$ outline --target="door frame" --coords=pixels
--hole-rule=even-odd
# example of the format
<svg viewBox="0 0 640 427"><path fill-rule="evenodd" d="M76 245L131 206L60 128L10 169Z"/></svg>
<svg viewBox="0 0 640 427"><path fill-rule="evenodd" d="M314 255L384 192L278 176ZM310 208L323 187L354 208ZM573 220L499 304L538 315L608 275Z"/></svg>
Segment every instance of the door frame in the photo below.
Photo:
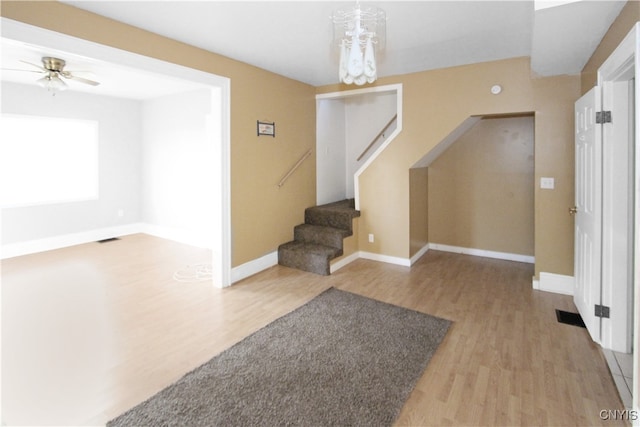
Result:
<svg viewBox="0 0 640 427"><path fill-rule="evenodd" d="M640 121L640 110L639 106L640 94L638 79L640 72L640 23L636 23L633 28L598 70L597 77L597 84L602 87L609 86L618 81L632 70L636 82L633 92L634 118L634 134L631 138L634 147L633 176L632 180L634 200L633 212L633 224L640 224L640 138L637 126ZM633 409L639 408L639 387L638 376L640 349L640 328L640 302L639 298L640 272L640 227L636 226L633 231L633 272L632 287L633 303L629 305L621 299L611 297L622 292L627 295L626 283L623 289L603 289L603 297L609 295L609 301L603 300L620 308L611 307L613 309L633 310L633 330L637 332L633 334L632 345L635 350L633 360ZM614 332L612 323L610 319L603 319L603 326L602 331L603 341L607 339L611 341ZM612 223L603 223L603 238L612 238L611 234L615 228ZM603 268L611 269L610 258L605 255L603 259ZM611 150L603 137L604 149ZM603 170L603 179L607 180Z"/></svg>

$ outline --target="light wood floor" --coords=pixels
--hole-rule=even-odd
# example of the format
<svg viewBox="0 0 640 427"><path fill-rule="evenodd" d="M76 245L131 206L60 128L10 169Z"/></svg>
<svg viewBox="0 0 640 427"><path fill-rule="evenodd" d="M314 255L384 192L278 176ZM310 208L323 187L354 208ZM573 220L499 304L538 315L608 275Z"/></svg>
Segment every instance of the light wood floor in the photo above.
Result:
<svg viewBox="0 0 640 427"><path fill-rule="evenodd" d="M411 268L358 259L327 278L277 266L220 291L207 283L177 283L172 274L190 264L208 262L209 252L145 235L134 235L109 243L84 245L2 261L2 421L8 425L100 425L157 392L234 343L304 303L330 286L448 319L455 322L404 407L396 425L616 425L600 419L600 410L623 408L603 355L584 329L556 323L555 308L576 311L570 297L531 290L532 265L431 251Z"/></svg>

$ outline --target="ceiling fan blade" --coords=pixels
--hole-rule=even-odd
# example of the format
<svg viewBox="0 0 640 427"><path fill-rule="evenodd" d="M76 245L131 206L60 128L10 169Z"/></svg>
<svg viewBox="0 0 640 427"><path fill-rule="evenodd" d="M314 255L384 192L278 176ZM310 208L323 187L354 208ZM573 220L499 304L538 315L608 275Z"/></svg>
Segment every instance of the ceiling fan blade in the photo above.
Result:
<svg viewBox="0 0 640 427"><path fill-rule="evenodd" d="M44 72L48 72L50 70L48 70L43 67L39 65L28 62L28 61L21 60L19 61L32 66L35 67Z"/></svg>
<svg viewBox="0 0 640 427"><path fill-rule="evenodd" d="M44 71L29 70L21 69L3 68L0 69L0 70L5 71L16 71L23 72L36 73L42 74Z"/></svg>
<svg viewBox="0 0 640 427"><path fill-rule="evenodd" d="M76 81L94 86L98 86L100 83L98 82L74 75L69 72L61 72L60 74L64 77L68 79L76 80Z"/></svg>

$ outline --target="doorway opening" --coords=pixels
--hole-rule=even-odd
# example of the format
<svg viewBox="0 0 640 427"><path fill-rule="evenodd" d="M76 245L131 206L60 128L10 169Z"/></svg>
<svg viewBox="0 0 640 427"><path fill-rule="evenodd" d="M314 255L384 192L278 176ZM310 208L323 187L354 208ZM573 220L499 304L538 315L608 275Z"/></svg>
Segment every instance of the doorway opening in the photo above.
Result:
<svg viewBox="0 0 640 427"><path fill-rule="evenodd" d="M534 264L534 113L493 116L484 116L456 140L428 165L428 228L429 248L452 252L473 254Z"/></svg>
<svg viewBox="0 0 640 427"><path fill-rule="evenodd" d="M402 85L390 85L370 88L316 95L317 117L316 150L317 198L316 203L320 205L346 199L355 199L355 207L359 210L359 192L358 177L402 130Z"/></svg>
<svg viewBox="0 0 640 427"><path fill-rule="evenodd" d="M230 200L230 185L229 181L230 161L230 82L227 78L99 44L14 21L2 18L2 38L28 46L39 46L53 52L66 52L103 64L112 64L151 75L163 76L170 80L188 81L204 90L208 99L208 110L203 127L204 138L207 142L207 170L216 171L207 178L212 182L207 196L211 201L208 222L205 228L210 235L208 246L212 249L213 284L218 288L231 285Z"/></svg>

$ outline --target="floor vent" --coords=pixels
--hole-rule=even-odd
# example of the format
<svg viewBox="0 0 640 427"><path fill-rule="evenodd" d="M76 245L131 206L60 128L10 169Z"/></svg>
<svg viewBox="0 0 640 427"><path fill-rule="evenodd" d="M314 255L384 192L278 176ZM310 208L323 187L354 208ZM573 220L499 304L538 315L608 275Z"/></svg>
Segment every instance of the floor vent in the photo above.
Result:
<svg viewBox="0 0 640 427"><path fill-rule="evenodd" d="M576 313L569 312L556 309L556 315L558 322L579 327L586 328L586 327L580 314Z"/></svg>
<svg viewBox="0 0 640 427"><path fill-rule="evenodd" d="M108 238L96 241L98 242L96 243L106 243L114 241L120 240L119 238L115 237L111 238Z"/></svg>

